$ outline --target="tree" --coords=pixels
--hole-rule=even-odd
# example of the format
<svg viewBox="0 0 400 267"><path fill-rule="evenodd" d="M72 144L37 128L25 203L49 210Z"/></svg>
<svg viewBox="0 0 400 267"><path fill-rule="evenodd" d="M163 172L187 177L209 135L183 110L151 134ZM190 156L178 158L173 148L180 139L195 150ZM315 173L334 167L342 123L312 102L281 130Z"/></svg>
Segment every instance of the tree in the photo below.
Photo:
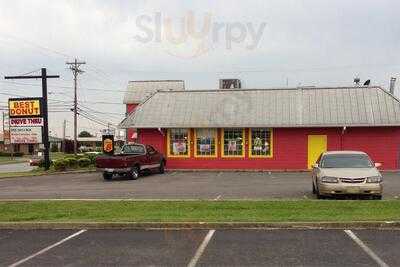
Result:
<svg viewBox="0 0 400 267"><path fill-rule="evenodd" d="M78 136L79 137L93 137L93 135L87 131L81 131Z"/></svg>

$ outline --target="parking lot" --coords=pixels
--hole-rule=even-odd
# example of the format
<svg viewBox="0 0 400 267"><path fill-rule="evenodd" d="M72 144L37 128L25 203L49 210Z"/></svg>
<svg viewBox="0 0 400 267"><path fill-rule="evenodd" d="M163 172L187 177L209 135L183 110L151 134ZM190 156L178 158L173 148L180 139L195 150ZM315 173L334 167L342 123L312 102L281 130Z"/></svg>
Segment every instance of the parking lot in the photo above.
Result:
<svg viewBox="0 0 400 267"><path fill-rule="evenodd" d="M272 199L297 199L314 198L311 192L311 181L310 174L305 172L175 172L168 172L162 175L158 174L146 175L134 181L122 177L109 181L104 181L100 173L89 173L54 175L31 177L0 179L0 199L134 199ZM400 192L400 177L398 173L389 173L383 173L384 179L384 199L399 198Z"/></svg>
<svg viewBox="0 0 400 267"><path fill-rule="evenodd" d="M400 259L398 255L400 244L400 231L392 230L259 230L100 230L0 230L0 266L108 266L113 265L126 266L279 266L400 266Z"/></svg>

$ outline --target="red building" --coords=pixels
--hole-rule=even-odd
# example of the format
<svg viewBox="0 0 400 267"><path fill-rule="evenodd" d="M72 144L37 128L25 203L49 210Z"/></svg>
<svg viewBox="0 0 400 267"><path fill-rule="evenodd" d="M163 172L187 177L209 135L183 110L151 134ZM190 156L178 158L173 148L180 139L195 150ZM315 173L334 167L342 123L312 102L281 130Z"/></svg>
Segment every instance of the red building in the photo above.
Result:
<svg viewBox="0 0 400 267"><path fill-rule="evenodd" d="M279 170L302 170L310 168L322 151L330 150L360 150L368 153L374 161L382 163L382 169L390 170L399 169L400 155L400 101L380 87L303 88L285 89L255 89L185 90L182 86L178 88L162 88L158 91L154 90L137 105L130 97L138 92L128 92L125 98L129 114L120 126L124 128L128 128L128 140L135 141L151 145L166 155L168 169L230 169ZM137 140L132 140L129 136L133 131L137 131Z"/></svg>

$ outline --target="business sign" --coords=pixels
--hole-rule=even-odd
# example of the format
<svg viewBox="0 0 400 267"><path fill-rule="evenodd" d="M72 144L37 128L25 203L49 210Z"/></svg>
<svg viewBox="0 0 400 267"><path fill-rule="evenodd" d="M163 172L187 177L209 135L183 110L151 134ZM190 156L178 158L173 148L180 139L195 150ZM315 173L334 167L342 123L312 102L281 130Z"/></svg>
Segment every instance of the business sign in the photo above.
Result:
<svg viewBox="0 0 400 267"><path fill-rule="evenodd" d="M42 108L42 98L12 98L14 99L9 99L9 116L10 118L17 117L39 117L43 115Z"/></svg>
<svg viewBox="0 0 400 267"><path fill-rule="evenodd" d="M42 128L40 127L11 127L10 130L11 143L16 144L31 144L42 143Z"/></svg>
<svg viewBox="0 0 400 267"><path fill-rule="evenodd" d="M11 144L10 135L10 130L4 130L3 132L3 136L4 144L7 145Z"/></svg>
<svg viewBox="0 0 400 267"><path fill-rule="evenodd" d="M10 119L9 123L11 127L39 127L43 126L43 118L39 117L34 117L32 118L10 118Z"/></svg>
<svg viewBox="0 0 400 267"><path fill-rule="evenodd" d="M109 154L110 155L114 154L114 135L103 135L102 138L103 153L105 154Z"/></svg>

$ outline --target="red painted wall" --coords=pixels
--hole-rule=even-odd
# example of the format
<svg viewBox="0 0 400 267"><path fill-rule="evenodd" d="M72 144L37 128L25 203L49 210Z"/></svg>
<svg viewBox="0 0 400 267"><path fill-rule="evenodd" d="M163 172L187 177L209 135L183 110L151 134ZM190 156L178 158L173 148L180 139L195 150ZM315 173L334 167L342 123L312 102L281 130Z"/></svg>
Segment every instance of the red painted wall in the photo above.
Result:
<svg viewBox="0 0 400 267"><path fill-rule="evenodd" d="M138 140L134 138L133 137L136 132L136 129L130 128L128 128L126 132L127 132L127 139L126 139L128 143L131 142L137 142ZM129 114L135 111L135 110L138 105L139 104L127 104L126 107L126 113Z"/></svg>
<svg viewBox="0 0 400 267"><path fill-rule="evenodd" d="M218 157L209 159L205 158L194 158L194 144L191 144L191 158L167 158L167 168L172 169L245 169L280 170L303 170L307 168L307 145L308 135L317 134L327 135L328 139L328 150L359 150L368 153L374 161L382 163L382 169L388 170L399 169L400 128L396 127L356 128L350 128L348 127L342 136L342 128L278 128L273 130L273 158L248 158L248 129L246 129L246 152L244 158L221 158L220 144L221 136L221 130L218 131ZM153 145L156 149L166 155L167 138L165 129L161 132L156 129L140 129L138 134L140 143ZM191 134L192 143L194 138L192 129Z"/></svg>

